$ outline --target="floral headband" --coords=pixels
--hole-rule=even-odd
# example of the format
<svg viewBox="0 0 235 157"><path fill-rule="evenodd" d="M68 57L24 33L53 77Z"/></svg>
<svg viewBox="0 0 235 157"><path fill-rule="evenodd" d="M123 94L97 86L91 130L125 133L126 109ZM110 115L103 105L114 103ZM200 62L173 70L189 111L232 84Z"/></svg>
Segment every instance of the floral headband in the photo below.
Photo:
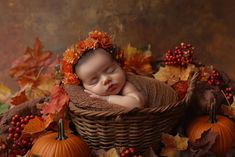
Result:
<svg viewBox="0 0 235 157"><path fill-rule="evenodd" d="M83 55L90 50L94 50L98 48L102 48L106 50L108 50L112 48L113 47L112 40L106 33L98 31L94 31L89 33L87 38L84 40L80 41L73 47L69 48L65 51L63 55L63 59L61 63L61 67L60 69L64 77L62 82L65 84L79 84L80 82L79 78L78 77L75 73L74 71L74 67L82 56Z"/></svg>

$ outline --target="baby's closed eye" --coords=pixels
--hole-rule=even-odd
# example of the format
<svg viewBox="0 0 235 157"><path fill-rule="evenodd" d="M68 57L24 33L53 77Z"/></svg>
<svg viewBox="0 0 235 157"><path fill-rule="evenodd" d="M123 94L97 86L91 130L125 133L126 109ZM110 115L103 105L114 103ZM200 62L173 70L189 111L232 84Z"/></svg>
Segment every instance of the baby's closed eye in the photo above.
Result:
<svg viewBox="0 0 235 157"><path fill-rule="evenodd" d="M94 77L90 79L89 82L90 85L94 85L94 84L98 83L99 80L98 77Z"/></svg>
<svg viewBox="0 0 235 157"><path fill-rule="evenodd" d="M115 68L114 66L110 66L112 67L107 67L109 68L105 69L105 73L109 74L113 72L114 72Z"/></svg>

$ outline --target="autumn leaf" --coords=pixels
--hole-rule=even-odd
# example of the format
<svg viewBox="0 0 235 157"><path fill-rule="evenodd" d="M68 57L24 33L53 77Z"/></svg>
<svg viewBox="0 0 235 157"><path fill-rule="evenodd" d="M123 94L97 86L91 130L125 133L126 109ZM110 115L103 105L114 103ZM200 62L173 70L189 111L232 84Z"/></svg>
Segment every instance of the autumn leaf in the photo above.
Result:
<svg viewBox="0 0 235 157"><path fill-rule="evenodd" d="M124 49L124 56L126 60L130 59L134 54L139 53L137 48L136 48L132 46L131 46L130 42Z"/></svg>
<svg viewBox="0 0 235 157"><path fill-rule="evenodd" d="M190 76L191 72L195 71L195 65L190 64L186 67L188 68L181 67L171 66L168 65L164 67L160 67L159 71L154 74L153 73L154 78L163 82L165 82L170 85L172 85L179 81L184 81L188 80L189 76Z"/></svg>
<svg viewBox="0 0 235 157"><path fill-rule="evenodd" d="M29 80L30 79L25 79L24 82L18 83L25 86L21 87L24 88L25 92L25 94L29 100L35 99L40 97L49 96L52 89L56 84L57 83L55 79L53 79L50 75L46 74L41 74L43 75L38 76L38 78L32 78Z"/></svg>
<svg viewBox="0 0 235 157"><path fill-rule="evenodd" d="M22 130L23 134L33 134L38 133L43 131L53 122L54 116L49 114L50 115L48 115L42 119L42 118L36 116L36 117L30 120L29 121L24 127L23 132Z"/></svg>
<svg viewBox="0 0 235 157"><path fill-rule="evenodd" d="M0 103L6 103L6 101L10 98L11 94L11 90L7 87L4 85L0 83Z"/></svg>
<svg viewBox="0 0 235 157"><path fill-rule="evenodd" d="M12 77L17 79L17 80L27 76L37 76L40 71L41 71L43 67L47 66L50 62L50 58L52 53L48 51L42 52L42 48L40 40L37 38L34 45L34 49L28 48L27 49L24 55L15 60L12 65L9 72Z"/></svg>
<svg viewBox="0 0 235 157"><path fill-rule="evenodd" d="M214 69L214 67L212 66L201 66L203 67L199 67L199 74L200 74L198 79L201 81L207 81L212 74Z"/></svg>
<svg viewBox="0 0 235 157"><path fill-rule="evenodd" d="M48 104L43 107L42 112L44 114L52 113L53 114L58 113L63 110L66 105L68 104L69 98L67 94L63 88L58 85L56 85L52 90L51 92L50 101Z"/></svg>
<svg viewBox="0 0 235 157"><path fill-rule="evenodd" d="M14 93L16 94L12 96L10 103L13 105L18 105L28 100L27 95L26 97L25 89L29 87L31 85L26 85L26 86L16 93Z"/></svg>
<svg viewBox="0 0 235 157"><path fill-rule="evenodd" d="M150 64L150 56L146 56L145 54L139 53L135 53L137 54L133 54L129 59L124 62L124 67L123 67L125 71L133 72L137 74L144 75L151 75L153 71L152 68L152 66Z"/></svg>
<svg viewBox="0 0 235 157"><path fill-rule="evenodd" d="M192 155L193 153L195 157L208 156L207 154L212 154L210 150L213 145L215 142L218 135L219 134L212 131L210 130L212 129L207 129L209 130L204 131L199 139L198 139L194 142L192 142L190 143L190 147L189 151L190 151Z"/></svg>
<svg viewBox="0 0 235 157"><path fill-rule="evenodd" d="M186 150L188 147L188 141L189 139L185 137L180 137L178 133L176 136L173 136L165 133L163 133L161 138L162 142L164 145L164 147L162 149L160 154L161 156L174 157L177 152L180 151Z"/></svg>
<svg viewBox="0 0 235 157"><path fill-rule="evenodd" d="M224 114L229 117L235 119L235 96L233 96L233 103L232 104L228 106L226 105L222 105L221 107Z"/></svg>
<svg viewBox="0 0 235 157"><path fill-rule="evenodd" d="M94 152L96 156L101 157L120 157L117 150L114 148L112 148L107 151L102 150L104 149L97 150Z"/></svg>
<svg viewBox="0 0 235 157"><path fill-rule="evenodd" d="M153 71L152 67L150 63L151 59L151 54L150 50L147 50L143 52L141 52L136 48L133 47L129 44L124 50L124 52L119 53L118 58L122 58L123 62L123 68L124 70L129 72L133 72L137 74L144 75L151 75Z"/></svg>

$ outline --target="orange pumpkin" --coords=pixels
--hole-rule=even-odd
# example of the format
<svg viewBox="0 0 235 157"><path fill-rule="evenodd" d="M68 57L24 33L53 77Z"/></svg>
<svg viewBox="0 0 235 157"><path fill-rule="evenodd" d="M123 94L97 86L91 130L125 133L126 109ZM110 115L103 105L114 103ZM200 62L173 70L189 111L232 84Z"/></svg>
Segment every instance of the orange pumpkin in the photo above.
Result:
<svg viewBox="0 0 235 157"><path fill-rule="evenodd" d="M235 123L231 120L221 115L216 116L215 111L215 103L213 103L211 109L210 115L208 116L200 116L194 119L189 125L186 130L187 136L188 136L190 141L194 142L201 137L202 133L207 130L210 129L214 132L218 134L218 135L214 144L211 149L212 152L219 156L224 156L232 147L234 143L235 145Z"/></svg>
<svg viewBox="0 0 235 157"><path fill-rule="evenodd" d="M59 126L58 133L50 133L39 138L37 140L32 147L29 153L29 157L35 156L46 157L91 157L91 154L89 149L86 143L77 136L76 136L72 134L66 134L66 136L65 137L62 120L59 120Z"/></svg>

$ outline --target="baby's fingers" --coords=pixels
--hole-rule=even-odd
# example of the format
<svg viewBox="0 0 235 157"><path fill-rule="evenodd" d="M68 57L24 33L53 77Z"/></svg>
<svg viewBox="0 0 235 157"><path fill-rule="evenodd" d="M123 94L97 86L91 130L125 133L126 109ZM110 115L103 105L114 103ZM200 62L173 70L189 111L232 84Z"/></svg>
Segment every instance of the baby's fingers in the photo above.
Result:
<svg viewBox="0 0 235 157"><path fill-rule="evenodd" d="M101 97L97 95L90 91L85 89L84 92L88 93L90 97L94 98L98 98Z"/></svg>

